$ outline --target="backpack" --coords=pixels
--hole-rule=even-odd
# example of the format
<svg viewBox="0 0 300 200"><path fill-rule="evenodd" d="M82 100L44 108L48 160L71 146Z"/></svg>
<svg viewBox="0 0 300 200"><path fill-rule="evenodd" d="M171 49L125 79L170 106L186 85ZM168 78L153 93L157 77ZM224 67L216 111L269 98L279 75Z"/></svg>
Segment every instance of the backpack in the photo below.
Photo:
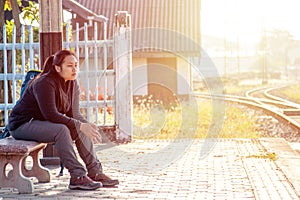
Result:
<svg viewBox="0 0 300 200"><path fill-rule="evenodd" d="M41 70L29 70L26 74L25 78L21 86L20 97L18 101L16 103L17 105L23 95L30 81L34 79L37 75L41 73ZM6 137L9 137L10 135L7 124L2 130L2 133L0 133L0 139L2 139Z"/></svg>

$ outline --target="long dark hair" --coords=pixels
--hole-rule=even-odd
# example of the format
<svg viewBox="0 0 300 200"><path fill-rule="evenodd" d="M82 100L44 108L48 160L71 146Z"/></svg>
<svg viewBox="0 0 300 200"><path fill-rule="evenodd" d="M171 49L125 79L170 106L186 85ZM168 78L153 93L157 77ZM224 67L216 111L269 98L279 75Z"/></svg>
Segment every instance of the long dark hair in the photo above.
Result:
<svg viewBox="0 0 300 200"><path fill-rule="evenodd" d="M55 69L55 65L60 66L61 66L66 56L67 56L71 55L76 57L75 53L71 51L67 50L61 50L59 51L53 55L51 55L48 57L46 59L43 65L42 72L34 78L31 82L35 80L44 74L53 74L58 75L57 71ZM31 83L27 84L30 85Z"/></svg>
<svg viewBox="0 0 300 200"><path fill-rule="evenodd" d="M57 65L57 66L61 66L66 56L70 56L71 55L75 57L76 57L75 53L69 50L61 50L50 56L45 60L43 67L43 71L41 75L45 73L50 73L57 74L57 73L54 66Z"/></svg>
<svg viewBox="0 0 300 200"><path fill-rule="evenodd" d="M55 69L55 65L57 66L61 66L64 61L64 60L66 57L71 55L76 57L75 53L71 51L67 50L61 50L50 56L45 60L43 67L43 71L41 72L37 78L38 78L43 75L48 75L52 76L57 77L57 83L59 87L58 86L59 89L60 101L62 105L62 112L66 112L71 104L71 102L69 102L69 98L68 94L67 94L70 88L64 88L69 86L62 84L59 80L59 75L57 71ZM68 85L71 84L70 82Z"/></svg>

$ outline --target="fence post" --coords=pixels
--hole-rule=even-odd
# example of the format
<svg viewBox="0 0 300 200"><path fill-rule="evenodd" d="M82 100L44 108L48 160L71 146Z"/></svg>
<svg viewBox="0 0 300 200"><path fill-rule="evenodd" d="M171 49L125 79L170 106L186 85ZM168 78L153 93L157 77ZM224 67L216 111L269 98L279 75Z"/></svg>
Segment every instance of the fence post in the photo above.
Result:
<svg viewBox="0 0 300 200"><path fill-rule="evenodd" d="M114 56L115 80L115 109L116 131L116 137L117 141L122 142L127 142L131 141L132 134L133 130L133 116L132 83L132 64L131 29L131 16L125 11L118 11L115 16L114 31Z"/></svg>

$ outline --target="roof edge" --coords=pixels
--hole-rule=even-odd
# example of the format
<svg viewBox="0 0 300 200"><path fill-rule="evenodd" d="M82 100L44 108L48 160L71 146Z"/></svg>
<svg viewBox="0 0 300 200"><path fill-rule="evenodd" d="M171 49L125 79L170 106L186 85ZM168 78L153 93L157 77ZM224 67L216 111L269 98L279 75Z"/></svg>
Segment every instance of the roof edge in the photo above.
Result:
<svg viewBox="0 0 300 200"><path fill-rule="evenodd" d="M62 2L63 8L67 10L70 10L81 16L83 18L89 20L93 20L99 22L107 22L108 20L108 18L102 15L98 15L92 11L85 7L81 4L73 0L65 0L63 1Z"/></svg>

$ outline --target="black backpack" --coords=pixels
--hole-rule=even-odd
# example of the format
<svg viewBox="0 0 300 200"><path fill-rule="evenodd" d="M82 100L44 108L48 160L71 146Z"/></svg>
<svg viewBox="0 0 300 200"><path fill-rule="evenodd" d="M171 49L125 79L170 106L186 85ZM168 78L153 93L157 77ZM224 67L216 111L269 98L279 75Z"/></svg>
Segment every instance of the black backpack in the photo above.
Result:
<svg viewBox="0 0 300 200"><path fill-rule="evenodd" d="M17 105L19 101L23 95L27 87L29 82L33 79L39 74L41 73L41 70L29 70L26 74L25 78L21 86L20 97L18 101L16 103ZM10 135L7 124L2 130L2 133L0 133L0 139L2 139L6 137L9 137Z"/></svg>

